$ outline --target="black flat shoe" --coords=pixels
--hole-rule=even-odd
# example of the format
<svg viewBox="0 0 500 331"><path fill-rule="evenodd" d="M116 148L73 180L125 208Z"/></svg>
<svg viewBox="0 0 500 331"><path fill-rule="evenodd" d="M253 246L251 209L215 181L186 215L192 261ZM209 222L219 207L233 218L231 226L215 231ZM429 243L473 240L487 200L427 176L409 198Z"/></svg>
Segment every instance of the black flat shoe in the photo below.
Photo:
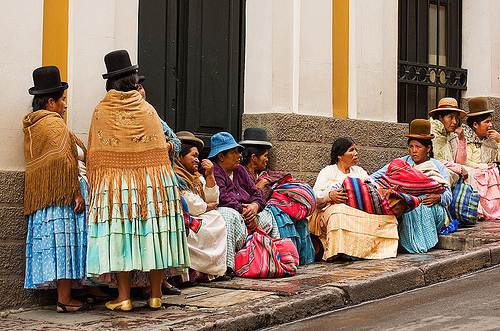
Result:
<svg viewBox="0 0 500 331"><path fill-rule="evenodd" d="M173 286L169 288L164 288L162 289L162 293L165 295L179 295L181 294L181 290L178 288L174 286Z"/></svg>
<svg viewBox="0 0 500 331"><path fill-rule="evenodd" d="M86 294L86 302L92 304L109 301L111 298L111 296L109 295L102 295Z"/></svg>
<svg viewBox="0 0 500 331"><path fill-rule="evenodd" d="M56 311L59 313L64 313L81 311L85 311L90 310L92 306L90 304L86 303L85 303L82 305L77 306L73 305L65 305L59 302L57 302Z"/></svg>

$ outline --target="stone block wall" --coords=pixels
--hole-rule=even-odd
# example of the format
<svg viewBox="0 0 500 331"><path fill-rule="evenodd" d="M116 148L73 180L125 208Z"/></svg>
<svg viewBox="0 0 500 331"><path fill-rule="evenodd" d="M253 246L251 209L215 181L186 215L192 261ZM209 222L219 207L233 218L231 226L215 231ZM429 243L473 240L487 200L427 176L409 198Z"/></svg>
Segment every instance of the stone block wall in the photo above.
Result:
<svg viewBox="0 0 500 331"><path fill-rule="evenodd" d="M393 159L407 154L407 141L403 134L408 133L408 124L346 119L307 115L276 113L266 113L262 114L244 114L242 118L242 128L261 127L267 129L268 137L273 146L270 152L270 169L291 173L295 177L314 185L318 172L330 162L330 151L333 141L340 137L350 137L356 142L359 152L359 165L370 174ZM56 294L54 290L44 291L24 289L25 243L27 228L27 219L23 214L24 171L0 171L0 295L1 293L0 310L18 307L25 307L56 302ZM493 113L494 125L497 131L500 127L500 98L489 98L490 106L498 111ZM467 110L467 99L463 104Z"/></svg>
<svg viewBox="0 0 500 331"><path fill-rule="evenodd" d="M26 307L39 304L54 303L56 300L55 290L47 291L28 290L24 289L25 249L25 243L27 231L27 218L23 214L24 172L8 171L0 171L0 280L0 291L1 295L0 304L0 310L19 307Z"/></svg>
<svg viewBox="0 0 500 331"><path fill-rule="evenodd" d="M318 116L283 113L267 113L263 114L243 114L243 130L249 127L260 127L266 129L269 141L274 145L270 150L269 165L271 169L290 173L294 176L313 185L319 171L330 163L330 152L333 142L339 137L349 137L353 139L358 147L359 157L358 165L362 167L369 173L374 172L395 158L407 155L407 141L403 134L408 133L408 124L324 117Z"/></svg>

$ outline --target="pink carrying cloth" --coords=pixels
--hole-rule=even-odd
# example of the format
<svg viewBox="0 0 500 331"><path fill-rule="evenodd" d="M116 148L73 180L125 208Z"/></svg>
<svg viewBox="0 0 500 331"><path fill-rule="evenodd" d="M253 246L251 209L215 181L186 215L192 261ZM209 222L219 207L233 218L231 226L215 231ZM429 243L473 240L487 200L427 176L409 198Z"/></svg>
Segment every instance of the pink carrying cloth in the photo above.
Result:
<svg viewBox="0 0 500 331"><path fill-rule="evenodd" d="M485 169L475 169L473 176L476 182L478 191L480 195L480 204L482 208L483 218L486 220L493 220L500 219L500 176L498 168L494 163Z"/></svg>
<svg viewBox="0 0 500 331"><path fill-rule="evenodd" d="M238 251L235 257L235 271L236 275L243 277L264 278L290 276L295 274L299 263L299 256L296 248L290 238L273 239L259 229L252 234L248 236L245 247Z"/></svg>

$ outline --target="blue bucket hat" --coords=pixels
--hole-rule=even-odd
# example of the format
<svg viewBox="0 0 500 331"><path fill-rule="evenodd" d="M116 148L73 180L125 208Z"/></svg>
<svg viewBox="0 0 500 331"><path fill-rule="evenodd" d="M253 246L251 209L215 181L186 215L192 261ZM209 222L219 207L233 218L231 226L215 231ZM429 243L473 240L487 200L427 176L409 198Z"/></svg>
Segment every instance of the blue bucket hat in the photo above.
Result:
<svg viewBox="0 0 500 331"><path fill-rule="evenodd" d="M219 132L211 137L211 149L208 158L211 158L217 155L221 152L232 149L232 148L237 147L244 148L242 145L238 144L230 133L226 132Z"/></svg>

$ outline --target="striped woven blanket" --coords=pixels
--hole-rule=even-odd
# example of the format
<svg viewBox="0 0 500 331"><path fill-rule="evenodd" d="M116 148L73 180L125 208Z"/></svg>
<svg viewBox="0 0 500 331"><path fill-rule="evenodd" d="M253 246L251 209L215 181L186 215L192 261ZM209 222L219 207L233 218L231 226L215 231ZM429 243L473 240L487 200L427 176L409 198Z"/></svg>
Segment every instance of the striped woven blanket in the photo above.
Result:
<svg viewBox="0 0 500 331"><path fill-rule="evenodd" d="M316 209L316 202L314 194L309 184L293 178L288 174L274 184L271 190L272 194L267 203L275 206L281 209L290 216L296 219L302 219L310 215Z"/></svg>
<svg viewBox="0 0 500 331"><path fill-rule="evenodd" d="M434 179L427 176L421 171L411 167L406 161L399 159L395 159L390 164L385 174L380 177L381 178L374 183L379 188L392 189L395 191L418 196L420 195L434 193L439 194L445 191L445 186Z"/></svg>
<svg viewBox="0 0 500 331"><path fill-rule="evenodd" d="M375 186L367 182L364 182L358 178L346 177L342 185L344 191L348 196L348 200L346 204L352 207L372 214L387 215L394 215L399 218L403 213L414 209L420 204L421 199L417 197L401 192L396 191L390 188L388 189L379 189Z"/></svg>

